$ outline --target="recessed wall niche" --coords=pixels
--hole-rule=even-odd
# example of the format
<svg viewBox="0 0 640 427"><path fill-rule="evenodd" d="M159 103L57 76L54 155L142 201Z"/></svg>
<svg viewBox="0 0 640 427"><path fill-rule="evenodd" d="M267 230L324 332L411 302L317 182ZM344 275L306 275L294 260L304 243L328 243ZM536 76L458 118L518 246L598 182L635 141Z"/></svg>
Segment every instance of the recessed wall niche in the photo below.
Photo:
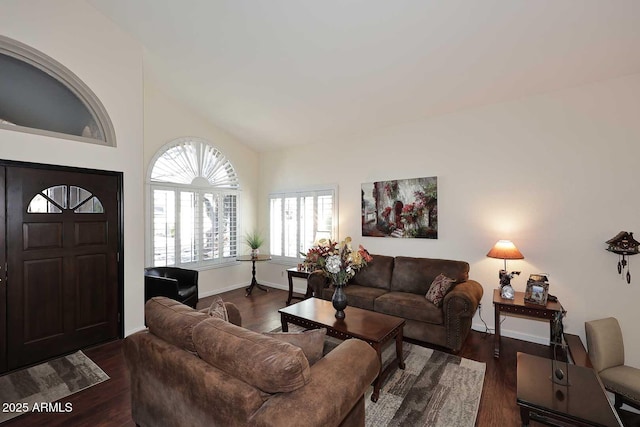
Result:
<svg viewBox="0 0 640 427"><path fill-rule="evenodd" d="M62 138L111 146L116 146L115 134L111 121L103 105L94 93L75 74L58 62L41 52L10 38L0 36L0 128L17 131L47 135Z"/></svg>

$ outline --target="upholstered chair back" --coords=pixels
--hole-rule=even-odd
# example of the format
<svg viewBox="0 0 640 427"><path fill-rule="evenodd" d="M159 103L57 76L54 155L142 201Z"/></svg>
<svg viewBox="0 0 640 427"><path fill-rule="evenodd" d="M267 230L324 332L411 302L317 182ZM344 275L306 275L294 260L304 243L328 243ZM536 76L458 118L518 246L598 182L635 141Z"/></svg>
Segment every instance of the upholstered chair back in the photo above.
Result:
<svg viewBox="0 0 640 427"><path fill-rule="evenodd" d="M585 323L585 327L589 357L594 368L599 372L612 367L624 365L624 347L622 333L617 319L611 317L602 319L590 321Z"/></svg>

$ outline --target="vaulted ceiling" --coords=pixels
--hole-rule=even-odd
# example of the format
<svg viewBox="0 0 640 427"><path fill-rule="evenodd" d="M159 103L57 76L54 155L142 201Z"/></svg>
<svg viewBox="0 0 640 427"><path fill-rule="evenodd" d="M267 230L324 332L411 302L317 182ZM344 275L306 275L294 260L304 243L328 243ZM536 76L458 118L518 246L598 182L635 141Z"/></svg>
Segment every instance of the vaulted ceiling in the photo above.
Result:
<svg viewBox="0 0 640 427"><path fill-rule="evenodd" d="M86 0L146 46L145 68L164 88L218 126L259 151L330 139L336 136L364 132L479 105L495 103L640 72L640 0L320 0Z"/></svg>

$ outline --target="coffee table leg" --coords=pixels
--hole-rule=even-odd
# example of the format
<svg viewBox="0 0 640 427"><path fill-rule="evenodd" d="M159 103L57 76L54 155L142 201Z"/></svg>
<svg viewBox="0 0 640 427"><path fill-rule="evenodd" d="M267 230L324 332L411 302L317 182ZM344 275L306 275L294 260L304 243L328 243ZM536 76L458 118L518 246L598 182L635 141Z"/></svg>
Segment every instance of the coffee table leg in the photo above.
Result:
<svg viewBox="0 0 640 427"><path fill-rule="evenodd" d="M528 427L530 422L530 415L529 411L527 408L521 407L520 410L521 421L522 427Z"/></svg>
<svg viewBox="0 0 640 427"><path fill-rule="evenodd" d="M382 357L381 353L382 351L382 343L371 344L377 354L380 367L379 373L373 384L374 389L370 399L374 402L378 402L380 390L383 382L390 370L394 365L395 361L390 364L383 372ZM402 345L403 339L403 330L401 327L395 337L396 339L396 360L400 369L405 369L405 364L403 358L403 349Z"/></svg>
<svg viewBox="0 0 640 427"><path fill-rule="evenodd" d="M281 318L281 322L282 332L288 332L288 323L284 316L282 314Z"/></svg>
<svg viewBox="0 0 640 427"><path fill-rule="evenodd" d="M370 399L374 402L378 402L379 394L382 382L382 376L383 370L381 354L381 347L379 343L373 346L377 354L380 366L378 375L374 381L374 389Z"/></svg>
<svg viewBox="0 0 640 427"><path fill-rule="evenodd" d="M403 358L403 344L402 346L403 338L403 331L401 328L400 330L396 336L396 356L398 361L398 365L400 369L404 370L405 368L405 364Z"/></svg>

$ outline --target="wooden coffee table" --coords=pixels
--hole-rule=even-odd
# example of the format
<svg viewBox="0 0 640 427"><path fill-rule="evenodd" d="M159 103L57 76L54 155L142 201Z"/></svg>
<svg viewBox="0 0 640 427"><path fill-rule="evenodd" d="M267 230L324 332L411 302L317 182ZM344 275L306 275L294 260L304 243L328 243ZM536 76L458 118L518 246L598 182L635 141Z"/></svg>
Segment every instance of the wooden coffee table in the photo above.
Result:
<svg viewBox="0 0 640 427"><path fill-rule="evenodd" d="M290 323L311 329L326 328L329 336L344 340L354 338L363 340L370 344L376 351L380 364L380 371L374 383L374 389L370 400L377 402L382 383L392 368L397 364L400 369L405 369L402 351L403 330L405 319L348 306L345 310L346 315L345 319L335 319L335 310L330 301L314 298L310 298L279 310L281 316L282 328L284 332L288 331L288 323ZM395 338L396 345L396 359L383 370L382 361L382 350L385 344Z"/></svg>
<svg viewBox="0 0 640 427"><path fill-rule="evenodd" d="M550 425L595 426L618 427L622 426L620 419L608 399L604 388L595 371L590 368L568 364L568 374L569 386L556 385L551 379L552 360L522 353L517 353L517 403L520 408L522 425L527 427L531 419Z"/></svg>

